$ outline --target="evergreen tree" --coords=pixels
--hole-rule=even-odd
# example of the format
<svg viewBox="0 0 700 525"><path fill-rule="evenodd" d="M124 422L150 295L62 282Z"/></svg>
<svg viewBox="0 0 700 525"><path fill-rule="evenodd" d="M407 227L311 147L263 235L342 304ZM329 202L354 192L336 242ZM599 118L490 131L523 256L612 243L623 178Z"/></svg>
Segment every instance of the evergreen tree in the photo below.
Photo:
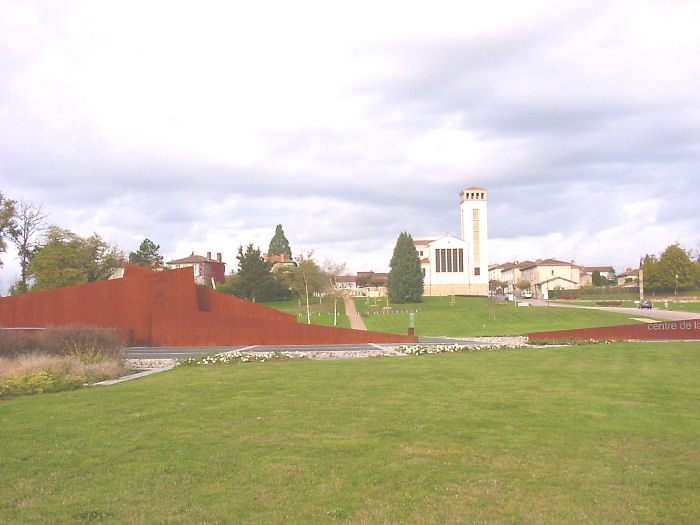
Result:
<svg viewBox="0 0 700 525"><path fill-rule="evenodd" d="M282 283L278 282L270 271L270 264L263 261L259 248L254 248L253 244L249 243L244 253L243 246L239 246L237 258L239 262L238 271L230 281L230 286L234 295L250 301L267 301L285 298L288 294L288 290Z"/></svg>
<svg viewBox="0 0 700 525"><path fill-rule="evenodd" d="M268 253L268 257L271 257L275 255L285 255L287 259L292 260L292 252L288 241L285 235L281 224L276 225L275 233L269 244Z"/></svg>
<svg viewBox="0 0 700 525"><path fill-rule="evenodd" d="M160 246L153 243L150 239L146 238L140 245L139 249L135 252L130 252L128 258L130 263L149 269L159 268L163 266L163 258L159 252Z"/></svg>
<svg viewBox="0 0 700 525"><path fill-rule="evenodd" d="M423 293L423 278L420 265L420 260L411 235L403 231L399 236L390 263L391 269L388 276L387 285L390 301L395 303L421 302Z"/></svg>

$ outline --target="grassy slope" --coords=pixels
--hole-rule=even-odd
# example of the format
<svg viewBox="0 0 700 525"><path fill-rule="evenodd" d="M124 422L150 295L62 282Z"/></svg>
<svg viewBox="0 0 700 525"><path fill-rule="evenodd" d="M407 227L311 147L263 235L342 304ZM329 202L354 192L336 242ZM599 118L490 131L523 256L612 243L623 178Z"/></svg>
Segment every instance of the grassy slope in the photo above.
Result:
<svg viewBox="0 0 700 525"><path fill-rule="evenodd" d="M334 319L332 298L328 297L324 297L321 304L316 297L310 301L311 323L314 324L328 326L333 326ZM305 303L300 306L297 299L286 301L281 301L262 303L260 304L297 316L297 321L304 324L307 320ZM343 299L338 299L337 306L338 311L337 320L337 327L350 328L349 318L345 314L345 309Z"/></svg>
<svg viewBox="0 0 700 525"><path fill-rule="evenodd" d="M317 362L301 361L180 369L113 386L24 398L0 403L0 472L0 515L6 523L65 523L100 519L109 523L504 523L602 523L619 522L688 523L700 521L698 498L700 342L667 344L626 344L518 350L493 353Z"/></svg>
<svg viewBox="0 0 700 525"><path fill-rule="evenodd" d="M419 309L415 316L415 331L417 335L428 336L476 336L523 335L530 332L636 323L628 315L596 310L578 309L558 307L517 307L512 303L481 298L456 297L454 307L450 297L425 297L423 304L395 305L395 308ZM369 330L393 333L406 333L409 322L409 313L371 314L364 319ZM359 311L367 310L372 304L363 299L356 299L356 305ZM643 316L654 316L647 312Z"/></svg>

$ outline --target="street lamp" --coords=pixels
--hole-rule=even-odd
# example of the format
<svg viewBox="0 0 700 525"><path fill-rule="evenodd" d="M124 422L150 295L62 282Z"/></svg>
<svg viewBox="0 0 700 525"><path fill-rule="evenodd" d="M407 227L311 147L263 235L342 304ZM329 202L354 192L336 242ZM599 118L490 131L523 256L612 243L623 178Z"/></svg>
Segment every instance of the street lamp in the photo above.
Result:
<svg viewBox="0 0 700 525"><path fill-rule="evenodd" d="M676 283L674 295L675 300L677 303L677 299L678 283L679 275L677 274L675 275Z"/></svg>

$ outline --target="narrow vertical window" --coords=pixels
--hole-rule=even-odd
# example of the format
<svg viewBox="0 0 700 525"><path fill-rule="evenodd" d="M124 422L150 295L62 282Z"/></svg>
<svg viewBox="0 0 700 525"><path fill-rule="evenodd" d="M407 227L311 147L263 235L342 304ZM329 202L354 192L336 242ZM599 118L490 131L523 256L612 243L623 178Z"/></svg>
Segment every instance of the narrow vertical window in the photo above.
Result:
<svg viewBox="0 0 700 525"><path fill-rule="evenodd" d="M459 249L459 255L458 253L459 259L459 272L464 272L463 259L463 249Z"/></svg>
<svg viewBox="0 0 700 525"><path fill-rule="evenodd" d="M452 249L446 249L447 268L446 269L447 272L453 272L452 267L453 269L452 262Z"/></svg>

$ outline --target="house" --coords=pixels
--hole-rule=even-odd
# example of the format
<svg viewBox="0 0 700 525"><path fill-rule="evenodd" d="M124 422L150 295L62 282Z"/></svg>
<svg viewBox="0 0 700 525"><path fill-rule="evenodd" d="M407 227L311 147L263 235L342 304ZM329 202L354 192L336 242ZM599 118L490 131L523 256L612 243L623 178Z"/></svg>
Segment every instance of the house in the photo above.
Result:
<svg viewBox="0 0 700 525"><path fill-rule="evenodd" d="M616 275L617 286L637 286L639 282L639 269L635 269L627 268L626 271Z"/></svg>
<svg viewBox="0 0 700 525"><path fill-rule="evenodd" d="M549 290L558 289L574 289L580 287L581 267L577 266L574 262L565 262L550 258L544 260L538 259L536 262L520 264L520 268L521 281L528 281L535 297L543 299L548 299L549 295Z"/></svg>
<svg viewBox="0 0 700 525"><path fill-rule="evenodd" d="M335 287L344 291L347 295L358 296L380 297L386 295L386 282L388 278L388 274L384 273L369 272L359 272L355 275L337 276Z"/></svg>
<svg viewBox="0 0 700 525"><path fill-rule="evenodd" d="M461 239L449 234L433 240L415 240L414 245L419 257L424 280L424 295L429 296L464 295L488 295L489 280L487 220L487 190L476 187L469 187L460 192Z"/></svg>
<svg viewBox="0 0 700 525"><path fill-rule="evenodd" d="M615 281L615 274L614 270L612 266L599 266L595 267L583 267L583 271L587 274L592 276L596 271L599 272L600 276L604 279L611 281Z"/></svg>
<svg viewBox="0 0 700 525"><path fill-rule="evenodd" d="M202 285L208 285L212 283L221 284L225 283L225 263L223 262L221 253L217 253L217 260L211 259L211 252L207 252L206 257L193 254L187 257L167 262L165 267L171 269L177 269L189 267L193 268L195 283Z"/></svg>
<svg viewBox="0 0 700 525"><path fill-rule="evenodd" d="M497 266L497 268L492 268L489 277L490 281L499 281L506 284L505 288L501 291L505 293L514 293L515 290L518 284L523 280L521 274L521 268L534 264L530 261L525 261L521 262L515 261L513 262L507 262Z"/></svg>
<svg viewBox="0 0 700 525"><path fill-rule="evenodd" d="M280 268L292 266L297 266L297 263L293 259L287 258L285 254L282 254L270 256L269 257L267 253L263 253L263 261L272 263L271 271L278 271Z"/></svg>

